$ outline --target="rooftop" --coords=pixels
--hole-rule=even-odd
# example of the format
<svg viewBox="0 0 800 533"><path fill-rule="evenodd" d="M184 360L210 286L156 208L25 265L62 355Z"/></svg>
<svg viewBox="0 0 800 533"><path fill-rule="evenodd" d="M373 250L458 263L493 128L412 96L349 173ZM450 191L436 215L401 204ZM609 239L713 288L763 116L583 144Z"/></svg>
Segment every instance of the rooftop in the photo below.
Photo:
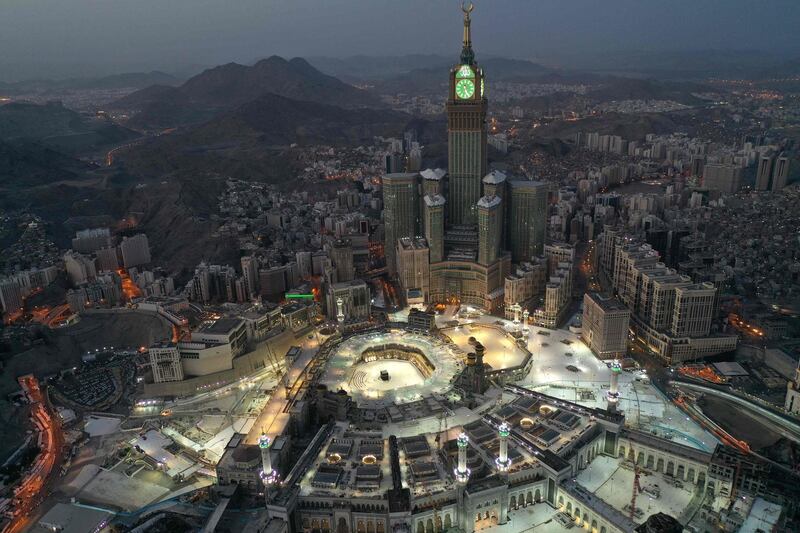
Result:
<svg viewBox="0 0 800 533"><path fill-rule="evenodd" d="M506 174L502 172L497 170L493 170L482 179L483 183L488 184L499 184L505 182L507 178Z"/></svg>
<svg viewBox="0 0 800 533"><path fill-rule="evenodd" d="M608 297L596 292L587 292L586 295L589 298L604 311L608 312L615 311L627 311L628 309L624 304L614 297Z"/></svg>
<svg viewBox="0 0 800 533"><path fill-rule="evenodd" d="M431 169L430 168L424 170L420 173L423 179L439 181L445 176L447 172L441 168Z"/></svg>
<svg viewBox="0 0 800 533"><path fill-rule="evenodd" d="M222 318L215 321L203 323L197 330L199 332L211 334L226 334L237 328L241 324L242 320L238 318Z"/></svg>
<svg viewBox="0 0 800 533"><path fill-rule="evenodd" d="M432 207L441 206L445 205L446 201L442 195L437 194L435 195L425 195L424 200L427 206Z"/></svg>
<svg viewBox="0 0 800 533"><path fill-rule="evenodd" d="M495 195L491 196L485 196L481 197L477 203L479 207L487 208L491 208L501 205L501 198Z"/></svg>

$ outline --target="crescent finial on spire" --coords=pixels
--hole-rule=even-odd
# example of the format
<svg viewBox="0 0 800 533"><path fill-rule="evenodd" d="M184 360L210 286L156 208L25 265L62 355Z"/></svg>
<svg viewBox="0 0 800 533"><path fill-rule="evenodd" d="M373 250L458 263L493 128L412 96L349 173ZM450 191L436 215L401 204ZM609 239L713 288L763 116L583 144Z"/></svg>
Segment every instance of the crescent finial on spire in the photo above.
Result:
<svg viewBox="0 0 800 533"><path fill-rule="evenodd" d="M474 54L472 50L471 39L471 19L470 15L474 8L474 4L470 1L468 5L464 0L461 4L461 9L464 15L463 47L462 48L462 63L472 64L474 61Z"/></svg>

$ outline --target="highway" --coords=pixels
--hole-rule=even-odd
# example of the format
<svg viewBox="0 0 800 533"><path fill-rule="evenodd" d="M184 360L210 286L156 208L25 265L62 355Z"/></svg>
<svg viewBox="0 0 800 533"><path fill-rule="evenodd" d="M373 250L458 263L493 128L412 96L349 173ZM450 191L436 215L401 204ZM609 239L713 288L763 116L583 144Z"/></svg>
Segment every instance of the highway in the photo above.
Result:
<svg viewBox="0 0 800 533"><path fill-rule="evenodd" d="M17 533L23 531L32 525L36 509L51 490L55 480L58 476L63 459L63 449L64 441L59 420L48 404L35 378L29 377L24 379L28 389L28 395L33 405L31 413L43 426L42 448L33 465L16 489L14 501L17 511L16 515L2 533Z"/></svg>
<svg viewBox="0 0 800 533"><path fill-rule="evenodd" d="M719 397L732 402L752 412L760 419L765 422L770 422L770 427L777 432L789 439L795 441L800 439L800 425L791 420L755 403L746 400L735 394L724 391L714 387L673 380L671 384L679 388L683 388Z"/></svg>

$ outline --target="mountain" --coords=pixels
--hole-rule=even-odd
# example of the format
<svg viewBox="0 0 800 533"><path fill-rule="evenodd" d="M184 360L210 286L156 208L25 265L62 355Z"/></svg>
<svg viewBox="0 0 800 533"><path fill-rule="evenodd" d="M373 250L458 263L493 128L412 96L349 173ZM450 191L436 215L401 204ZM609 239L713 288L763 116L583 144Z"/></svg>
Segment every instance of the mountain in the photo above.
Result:
<svg viewBox="0 0 800 533"><path fill-rule="evenodd" d="M800 75L800 57L794 58L766 68L763 68L757 72L755 77L759 79L784 78L796 77Z"/></svg>
<svg viewBox="0 0 800 533"><path fill-rule="evenodd" d="M565 61L571 68L627 76L647 77L661 79L674 79L701 80L710 77L747 78L771 66L777 65L786 58L779 53L756 50L643 50L610 51L606 50L588 51Z"/></svg>
<svg viewBox="0 0 800 533"><path fill-rule="evenodd" d="M320 56L308 58L309 63L322 72L341 79L361 81L368 80L378 80L396 77L416 69L448 69L453 61L452 58L436 55L411 54L402 56L371 56L359 55L342 58L337 58Z"/></svg>
<svg viewBox="0 0 800 533"><path fill-rule="evenodd" d="M190 123L198 123L220 112L235 108L268 93L303 101L324 103L347 108L356 108L381 105L376 97L317 70L302 58L295 58L288 61L278 56L273 56L249 66L232 63L209 69L191 78L179 87L154 86L143 89L114 102L110 107L140 114L132 119L131 125L142 128L155 127L159 128Z"/></svg>
<svg viewBox="0 0 800 533"><path fill-rule="evenodd" d="M325 143L334 144L358 143L370 140L374 136L391 131L396 125L407 122L410 117L398 112L366 108L351 109L310 101L301 101L274 94L265 94L234 111L219 117L195 130L191 135L193 139L208 141L220 138L237 139L257 137L259 142L272 145L282 145L294 143L307 144Z"/></svg>
<svg viewBox="0 0 800 533"><path fill-rule="evenodd" d="M283 96L267 93L235 109L221 113L207 122L186 128L178 132L156 138L123 154L121 159L126 169L137 175L154 176L167 173L222 173L247 179L258 179L279 182L291 175L291 158L280 159L292 144L311 144L352 145L369 141L376 135L397 135L411 119L407 115L389 110L365 108L349 109L322 103L294 100Z"/></svg>
<svg viewBox="0 0 800 533"><path fill-rule="evenodd" d="M6 141L0 140L0 190L5 192L0 195L6 200L11 200L10 190L45 185L61 181L70 181L79 179L91 168L87 164L44 146L32 142L19 140L15 141Z"/></svg>
<svg viewBox="0 0 800 533"><path fill-rule="evenodd" d="M639 99L644 100L671 100L690 105L702 102L691 94L707 91L710 89L698 83L688 82L678 82L648 79L622 78L607 78L602 87L587 93L587 96L598 101Z"/></svg>
<svg viewBox="0 0 800 533"><path fill-rule="evenodd" d="M143 73L126 73L93 78L73 78L52 80L48 79L39 79L8 83L0 82L0 92L7 95L38 93L45 94L49 92L100 89L104 90L115 89L140 89L154 84L165 85L178 85L182 81L169 74L157 71Z"/></svg>
<svg viewBox="0 0 800 533"><path fill-rule="evenodd" d="M448 71L455 63L451 60L447 64L429 68L417 68L396 76L381 80L375 82L375 91L381 94L393 94L400 93L415 94L438 95L446 94L446 88L448 81ZM485 73L488 84L499 81L516 82L531 82L540 81L556 73L555 70L530 61L495 57L490 57L477 62Z"/></svg>
<svg viewBox="0 0 800 533"><path fill-rule="evenodd" d="M0 139L5 140L23 139L36 141L46 146L71 154L83 154L96 151L113 144L120 143L138 136L133 132L102 118L85 116L67 108L57 102L42 105L29 103L12 103L0 106Z"/></svg>

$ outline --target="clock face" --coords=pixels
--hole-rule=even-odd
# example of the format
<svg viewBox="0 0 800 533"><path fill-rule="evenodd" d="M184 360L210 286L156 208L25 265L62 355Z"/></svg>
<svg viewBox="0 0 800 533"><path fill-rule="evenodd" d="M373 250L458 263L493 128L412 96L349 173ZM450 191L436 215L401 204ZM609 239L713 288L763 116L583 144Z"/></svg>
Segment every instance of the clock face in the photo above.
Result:
<svg viewBox="0 0 800 533"><path fill-rule="evenodd" d="M463 99L467 99L473 97L475 90L475 85L473 81L469 79L461 79L456 83L455 87L455 91L458 98Z"/></svg>
<svg viewBox="0 0 800 533"><path fill-rule="evenodd" d="M483 98L485 94L485 87L484 80L485 79L481 78L480 83L480 96Z"/></svg>

